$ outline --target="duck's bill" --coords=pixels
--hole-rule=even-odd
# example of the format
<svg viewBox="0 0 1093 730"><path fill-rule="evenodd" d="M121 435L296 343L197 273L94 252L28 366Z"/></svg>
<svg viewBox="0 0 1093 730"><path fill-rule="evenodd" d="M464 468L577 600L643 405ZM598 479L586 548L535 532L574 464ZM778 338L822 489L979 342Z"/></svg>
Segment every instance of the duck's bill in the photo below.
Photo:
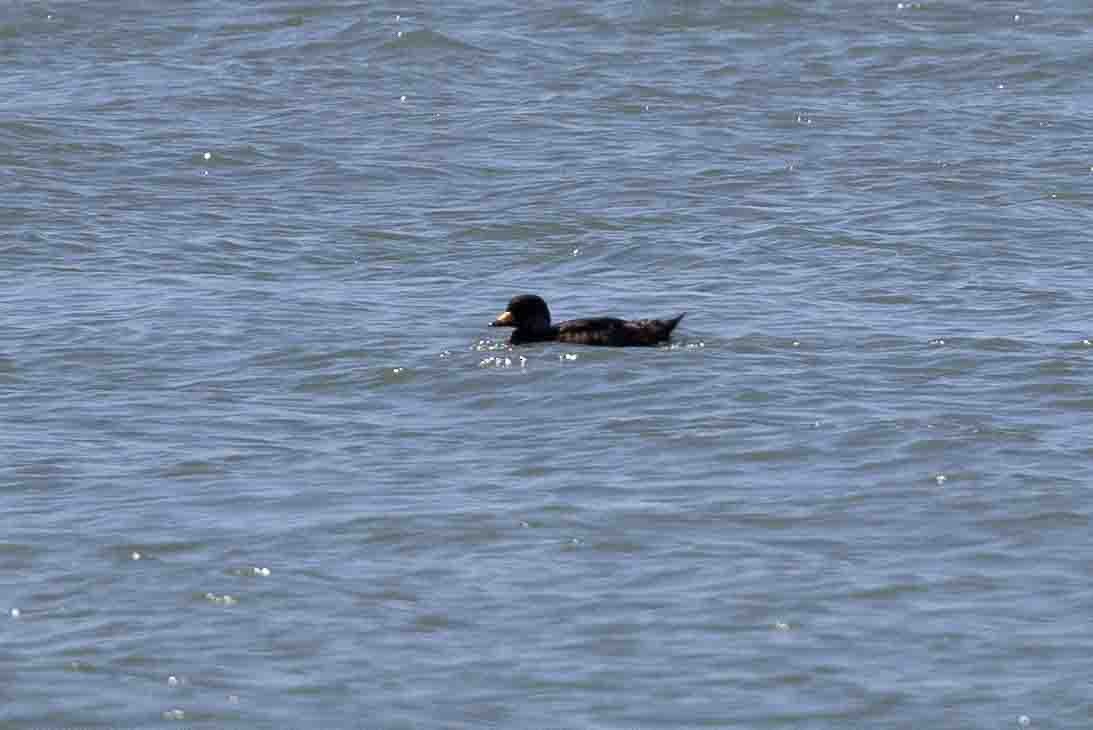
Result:
<svg viewBox="0 0 1093 730"><path fill-rule="evenodd" d="M490 326L494 327L515 326L515 320L511 312L506 310L493 321Z"/></svg>

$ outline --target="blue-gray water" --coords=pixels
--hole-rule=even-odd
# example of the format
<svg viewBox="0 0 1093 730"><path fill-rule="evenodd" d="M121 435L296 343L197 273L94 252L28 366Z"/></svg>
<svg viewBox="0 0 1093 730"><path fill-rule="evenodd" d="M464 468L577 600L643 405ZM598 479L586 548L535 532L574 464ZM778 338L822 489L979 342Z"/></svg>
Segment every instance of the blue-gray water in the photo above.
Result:
<svg viewBox="0 0 1093 730"><path fill-rule="evenodd" d="M1093 337L1090 265L1093 222L1093 11L1087 3L830 1L490 3L224 2L57 2L7 2L0 11L0 722L2 727L727 728L1085 728L1093 722L1093 547ZM687 315L669 348L612 350L546 344L510 350L488 321L521 291L543 294L557 317Z"/></svg>

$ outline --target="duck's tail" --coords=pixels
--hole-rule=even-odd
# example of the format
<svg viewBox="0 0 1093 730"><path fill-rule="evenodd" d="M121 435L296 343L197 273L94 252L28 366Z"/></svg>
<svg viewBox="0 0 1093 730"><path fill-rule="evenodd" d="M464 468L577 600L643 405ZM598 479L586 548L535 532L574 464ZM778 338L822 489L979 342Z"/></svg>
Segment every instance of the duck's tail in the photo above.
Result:
<svg viewBox="0 0 1093 730"><path fill-rule="evenodd" d="M662 331L664 340L668 338L676 327L686 314L686 312L684 312L673 318L661 321L663 329Z"/></svg>

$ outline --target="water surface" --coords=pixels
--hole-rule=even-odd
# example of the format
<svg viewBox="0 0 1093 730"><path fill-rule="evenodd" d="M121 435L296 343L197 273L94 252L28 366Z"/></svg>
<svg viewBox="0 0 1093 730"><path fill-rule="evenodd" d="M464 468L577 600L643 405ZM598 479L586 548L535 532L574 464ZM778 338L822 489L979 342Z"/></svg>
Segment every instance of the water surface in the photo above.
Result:
<svg viewBox="0 0 1093 730"><path fill-rule="evenodd" d="M1091 719L1090 417L1093 412L1088 248L1093 192L1090 8L1083 4L750 1L718 3L436 3L421 7L366 3L10 3L0 14L0 515L0 722L9 727L454 727L575 728L1085 727ZM670 347L619 350L543 345L513 349L487 324L514 293L540 293L558 317L687 315Z"/></svg>

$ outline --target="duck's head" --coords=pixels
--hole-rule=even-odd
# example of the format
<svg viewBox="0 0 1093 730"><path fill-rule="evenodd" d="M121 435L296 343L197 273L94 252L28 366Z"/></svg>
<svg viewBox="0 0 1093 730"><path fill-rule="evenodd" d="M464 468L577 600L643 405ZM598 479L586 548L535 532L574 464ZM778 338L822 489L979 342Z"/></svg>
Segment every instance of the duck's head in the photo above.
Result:
<svg viewBox="0 0 1093 730"><path fill-rule="evenodd" d="M506 310L493 321L490 326L499 327L514 327L520 330L535 331L549 329L551 320L550 312L545 301L537 295L519 295L511 299L507 306Z"/></svg>

